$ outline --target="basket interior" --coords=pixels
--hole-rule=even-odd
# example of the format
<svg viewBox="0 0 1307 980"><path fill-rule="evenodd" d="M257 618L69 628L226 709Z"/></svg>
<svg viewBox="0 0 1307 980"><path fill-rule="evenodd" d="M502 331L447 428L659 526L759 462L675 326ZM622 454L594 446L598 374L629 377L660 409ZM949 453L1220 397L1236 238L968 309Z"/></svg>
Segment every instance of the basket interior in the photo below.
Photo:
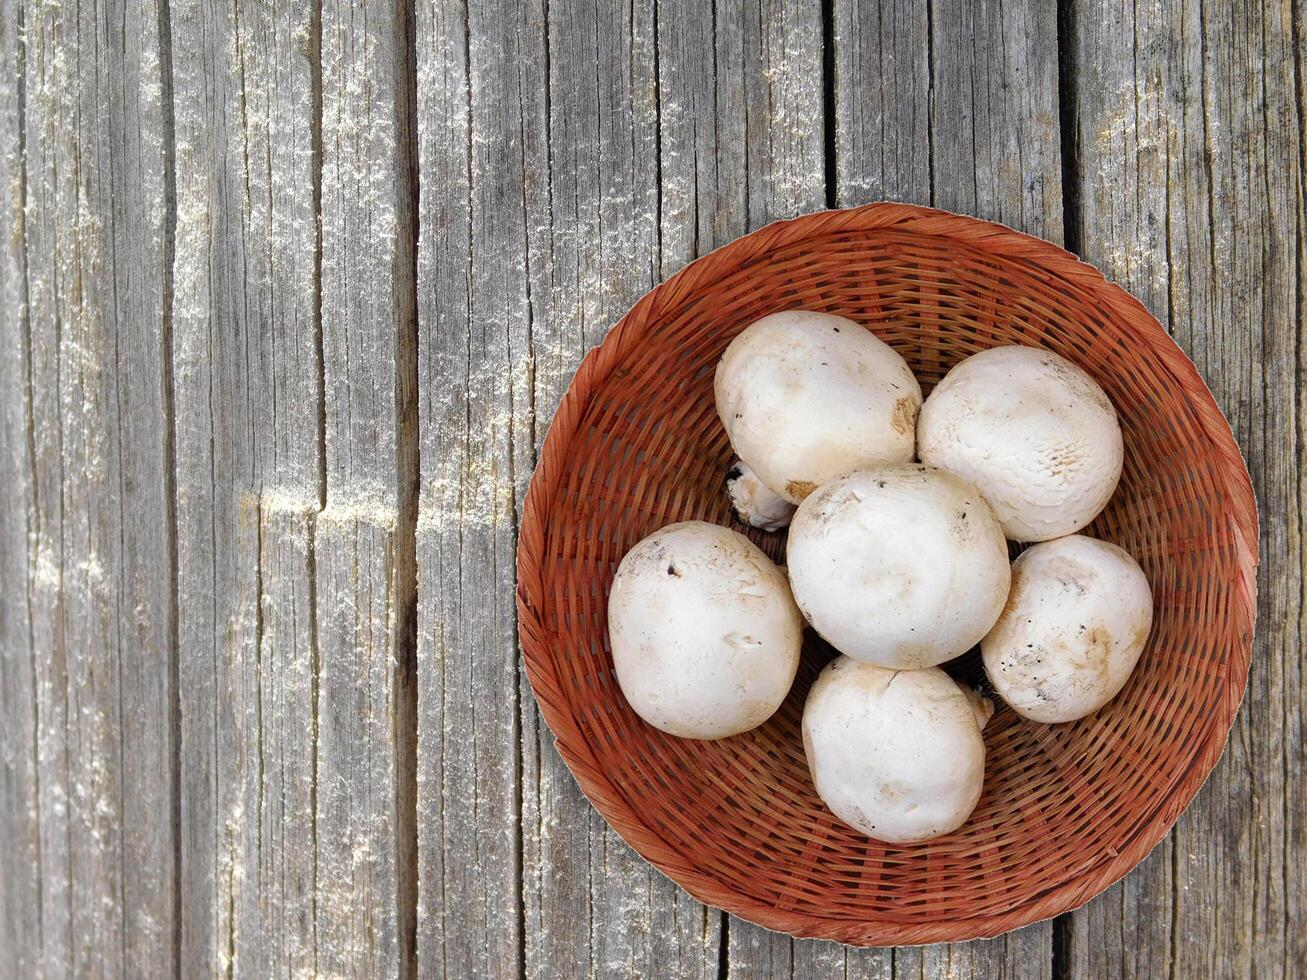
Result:
<svg viewBox="0 0 1307 980"><path fill-rule="evenodd" d="M826 235L781 246L688 294L675 290L651 318L635 349L591 391L561 466L543 540L539 618L549 640L546 666L577 729L630 811L686 866L753 904L830 919L906 923L1004 914L1112 859L1146 824L1173 820L1183 805L1172 792L1226 716L1215 708L1244 677L1231 678L1231 657L1247 645L1250 623L1233 608L1231 583L1241 575L1222 464L1209 450L1199 411L1151 346L1132 342L1131 327L1100 300L1024 259L1004 258L953 239L886 229ZM1130 683L1110 705L1077 723L1049 726L1025 721L1001 704L984 735L987 757L983 797L968 823L953 835L915 845L886 845L836 822L814 792L798 732L808 686L833 652L809 629L797 681L782 708L760 729L715 743L676 739L645 725L627 706L615 681L606 632L606 596L617 562L638 539L674 520L703 519L740 529L779 562L784 560L784 536L757 531L734 521L722 486L731 451L713 406L713 367L731 337L759 316L793 307L834 312L866 325L906 357L926 392L961 358L992 345L1019 344L1053 349L1088 370L1108 391L1122 419L1126 451L1120 490L1087 532L1118 544L1141 561L1157 603L1153 632ZM944 667L973 682L983 675L976 650Z"/></svg>

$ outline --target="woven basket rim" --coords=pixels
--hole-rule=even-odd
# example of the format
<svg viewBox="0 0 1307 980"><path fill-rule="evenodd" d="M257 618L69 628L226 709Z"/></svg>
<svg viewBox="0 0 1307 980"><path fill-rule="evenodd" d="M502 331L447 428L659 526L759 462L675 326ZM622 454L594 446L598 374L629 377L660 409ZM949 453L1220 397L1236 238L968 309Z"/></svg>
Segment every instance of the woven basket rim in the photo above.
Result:
<svg viewBox="0 0 1307 980"><path fill-rule="evenodd" d="M1224 750L1246 688L1256 614L1256 575L1259 535L1256 500L1247 467L1229 424L1195 366L1143 304L1092 266L1057 245L994 222L923 206L884 201L848 209L822 211L774 222L700 257L645 294L583 358L551 422L524 502L517 551L519 637L528 680L561 755L581 789L615 832L645 859L698 900L774 930L805 938L831 939L854 945L914 945L988 938L1076 909L1125 876L1163 839L1208 778ZM1239 577L1234 584L1235 606L1248 628L1226 665L1225 690L1189 763L1124 846L1002 913L926 921L862 919L786 911L750 898L686 861L651 829L611 780L583 734L549 668L553 649L542 617L542 561L551 511L568 451L594 392L635 348L646 326L694 292L698 285L738 270L781 246L792 246L809 238L890 228L907 233L952 239L1007 259L1025 262L1094 298L1130 326L1135 342L1147 345L1169 372L1195 412L1210 451L1221 461Z"/></svg>

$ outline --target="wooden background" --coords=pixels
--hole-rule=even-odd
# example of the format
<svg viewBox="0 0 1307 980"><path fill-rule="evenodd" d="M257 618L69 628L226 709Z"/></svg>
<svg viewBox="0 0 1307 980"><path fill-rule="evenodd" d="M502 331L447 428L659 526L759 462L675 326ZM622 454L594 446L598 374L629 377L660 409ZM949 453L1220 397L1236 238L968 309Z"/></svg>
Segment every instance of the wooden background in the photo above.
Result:
<svg viewBox="0 0 1307 980"><path fill-rule="evenodd" d="M319 0L0 0L0 975L800 977L1287 977L1307 969L1307 804L1304 799L1303 395L1306 0L1188 3L1177 0L825 0L489 0ZM582 355L642 292L698 255L774 218L886 197L980 214L1066 244L1145 300L1199 365L1245 449L1262 510L1259 628L1249 690L1223 762L1171 836L1127 879L1078 912L987 943L886 951L791 940L702 907L640 861L593 813L558 758L518 664L513 601L516 515L552 411Z"/></svg>

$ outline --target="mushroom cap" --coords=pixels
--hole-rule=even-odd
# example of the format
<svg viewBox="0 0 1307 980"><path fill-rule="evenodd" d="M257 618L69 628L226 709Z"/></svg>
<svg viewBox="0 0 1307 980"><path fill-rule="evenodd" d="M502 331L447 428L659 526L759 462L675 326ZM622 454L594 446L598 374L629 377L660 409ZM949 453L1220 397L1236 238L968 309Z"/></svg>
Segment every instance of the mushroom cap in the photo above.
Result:
<svg viewBox="0 0 1307 980"><path fill-rule="evenodd" d="M822 486L799 506L789 531L787 562L793 596L809 623L837 649L855 659L891 668L917 669L941 663L965 652L990 630L1006 602L1010 573L1007 546L996 518L978 490L953 474L916 463L862 469Z"/></svg>
<svg viewBox="0 0 1307 980"><path fill-rule="evenodd" d="M618 683L631 706L647 723L671 735L714 740L749 730L764 722L782 703L792 683L799 662L803 624L782 571L747 538L727 528L695 521L669 525L641 540L622 558L613 581L608 602L608 629Z"/></svg>
<svg viewBox="0 0 1307 980"><path fill-rule="evenodd" d="M795 310L768 315L751 324L730 343L717 366L715 378L716 407L736 453L771 490L795 504L825 481L869 463L909 461L914 455L916 418L921 405L921 390L905 360L864 326L842 317L811 311Z"/></svg>
<svg viewBox="0 0 1307 980"><path fill-rule="evenodd" d="M840 657L825 668L812 687L804 706L802 732L809 768L819 796L840 820L878 840L897 843L926 840L957 830L974 810L982 791L985 751L977 712L961 687L939 668L898 672Z"/></svg>
<svg viewBox="0 0 1307 980"><path fill-rule="evenodd" d="M1151 628L1154 609L1149 584L1137 562L1120 547L1087 536L1073 535L1032 546L1013 563L1011 589L1005 611L980 646L986 672L997 693L1019 714L1034 721L1052 723L1072 721L1096 711L1119 693L1136 665Z"/></svg>
<svg viewBox="0 0 1307 980"><path fill-rule="evenodd" d="M990 502L1009 539L1024 542L1050 540L1085 527L1104 508L1119 482L1123 458L1122 432L1113 405L1101 386L1083 370L1052 351L1011 345L982 351L957 364L940 382L923 405L917 428L918 448L921 461L953 471L977 486Z"/></svg>
<svg viewBox="0 0 1307 980"><path fill-rule="evenodd" d="M737 460L728 472L726 480L727 492L736 516L742 521L753 527L768 531L776 531L788 526L797 506L771 491L742 460Z"/></svg>

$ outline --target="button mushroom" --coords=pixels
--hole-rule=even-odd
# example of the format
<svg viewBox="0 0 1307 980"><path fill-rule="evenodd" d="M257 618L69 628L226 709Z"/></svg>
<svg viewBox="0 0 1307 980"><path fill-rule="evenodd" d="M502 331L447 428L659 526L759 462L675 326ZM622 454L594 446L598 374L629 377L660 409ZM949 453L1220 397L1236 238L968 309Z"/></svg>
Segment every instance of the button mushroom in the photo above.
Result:
<svg viewBox="0 0 1307 980"><path fill-rule="evenodd" d="M788 526L797 506L773 492L761 482L751 468L741 460L737 460L728 472L726 480L727 492L736 516L743 522L761 530L776 531Z"/></svg>
<svg viewBox="0 0 1307 980"><path fill-rule="evenodd" d="M916 463L862 469L824 485L800 505L789 530L787 557L790 580L797 605L814 628L840 651L858 660L899 669L925 668L961 655L989 631L1004 606L1010 578L1007 547L995 516L978 490L952 474Z"/></svg>
<svg viewBox="0 0 1307 980"><path fill-rule="evenodd" d="M1008 538L1026 543L1064 536L1087 525L1104 507L1116 488L1122 469L1123 439L1116 413L1105 391L1084 371L1056 353L1027 347L998 347L975 354L955 366L937 386L923 406L918 425L918 451L922 461L951 470L977 486L993 506Z"/></svg>
<svg viewBox="0 0 1307 980"><path fill-rule="evenodd" d="M825 668L812 687L803 708L802 735L809 768L819 796L839 819L875 839L895 843L927 840L954 831L968 819L981 795L986 750L980 733L992 707L986 702L974 706L965 691L939 668L900 672L840 657Z"/></svg>
<svg viewBox="0 0 1307 980"><path fill-rule="evenodd" d="M1074 535L1029 547L1013 564L1010 597L1001 617L981 645L984 667L997 693L1022 716L1038 722L1053 723L1076 720L1099 709L1119 693L1136 665L1152 624L1153 609L1149 583L1136 561L1120 547L1082 535Z"/></svg>
<svg viewBox="0 0 1307 980"><path fill-rule="evenodd" d="M797 310L768 315L750 325L730 343L717 366L715 380L716 406L734 449L767 487L794 504L827 480L867 464L909 461L914 455L916 418L921 404L921 390L904 359L867 329L846 318L817 312Z"/></svg>
<svg viewBox="0 0 1307 980"><path fill-rule="evenodd" d="M631 706L644 721L671 735L715 740L752 729L770 717L783 701L795 676L800 654L803 624L782 571L759 549L738 532L700 521L669 525L638 542L621 560L611 587L608 608L608 629L618 683Z"/></svg>

